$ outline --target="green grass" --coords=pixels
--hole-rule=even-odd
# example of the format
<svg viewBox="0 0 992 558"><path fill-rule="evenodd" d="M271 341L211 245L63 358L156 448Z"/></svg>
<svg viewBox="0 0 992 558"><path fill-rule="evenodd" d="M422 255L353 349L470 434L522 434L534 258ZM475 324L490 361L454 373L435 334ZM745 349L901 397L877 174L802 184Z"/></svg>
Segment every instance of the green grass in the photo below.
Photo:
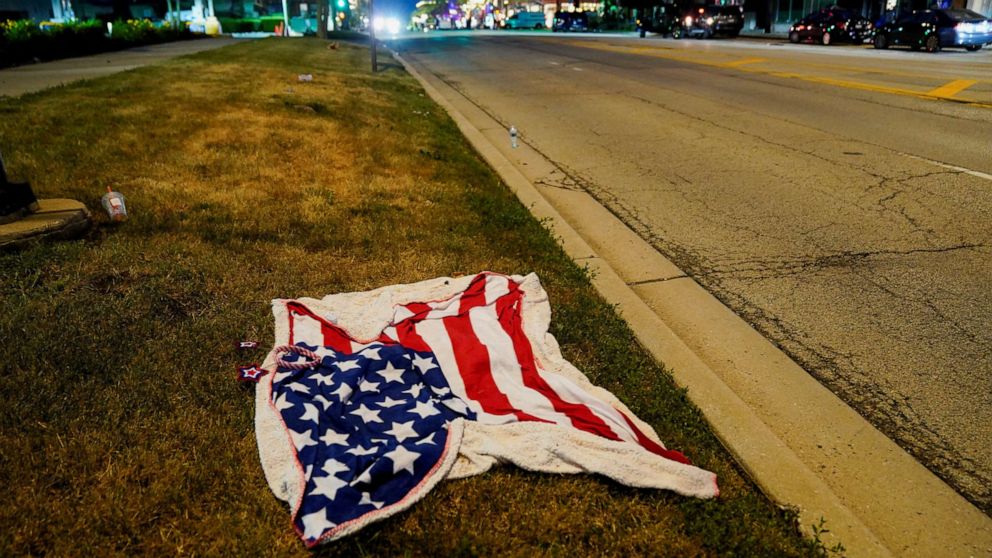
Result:
<svg viewBox="0 0 992 558"><path fill-rule="evenodd" d="M288 510L267 490L254 446L252 392L233 380L236 365L263 358L264 347L247 357L234 351L236 339L272 340L270 298L321 295L485 270L539 274L552 299L553 329L566 357L657 429L662 439L720 477L722 496L704 502L665 492L631 489L597 477L540 475L504 467L471 479L443 483L412 509L319 550L334 556L613 555L727 556L820 555L824 549L797 534L794 518L769 503L743 475L666 372L641 350L622 320L594 292L585 273L572 262L466 143L453 123L394 62L371 76L366 51L346 44L333 51L320 41L266 39L16 99L0 99L0 143L13 179L31 179L39 196L82 199L94 212L98 226L82 241L45 244L0 256L0 480L5 488L0 515L0 555L306 555L291 529ZM108 185L126 194L131 220L111 226L97 201ZM297 83L297 73L313 73L314 83Z"/></svg>

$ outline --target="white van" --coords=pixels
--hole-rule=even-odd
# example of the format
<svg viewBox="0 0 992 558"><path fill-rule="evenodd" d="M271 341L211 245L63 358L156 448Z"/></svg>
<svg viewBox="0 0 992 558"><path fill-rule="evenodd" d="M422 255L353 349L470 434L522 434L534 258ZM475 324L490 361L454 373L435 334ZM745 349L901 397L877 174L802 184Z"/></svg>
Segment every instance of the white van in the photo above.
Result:
<svg viewBox="0 0 992 558"><path fill-rule="evenodd" d="M511 29L544 29L546 26L546 15L542 12L519 12L507 18L506 26Z"/></svg>

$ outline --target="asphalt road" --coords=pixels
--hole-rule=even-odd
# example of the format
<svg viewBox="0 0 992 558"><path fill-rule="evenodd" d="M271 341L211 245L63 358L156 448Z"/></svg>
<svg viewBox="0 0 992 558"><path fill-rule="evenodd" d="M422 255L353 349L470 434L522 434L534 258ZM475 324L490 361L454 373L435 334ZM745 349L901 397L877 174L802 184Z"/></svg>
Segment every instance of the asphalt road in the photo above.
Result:
<svg viewBox="0 0 992 558"><path fill-rule="evenodd" d="M542 183L587 190L666 256L799 362L808 371L982 509L992 511L992 125L992 52L946 51L938 55L847 46L826 47L753 40L707 41L477 32L440 34L390 44L449 83L561 167Z"/></svg>

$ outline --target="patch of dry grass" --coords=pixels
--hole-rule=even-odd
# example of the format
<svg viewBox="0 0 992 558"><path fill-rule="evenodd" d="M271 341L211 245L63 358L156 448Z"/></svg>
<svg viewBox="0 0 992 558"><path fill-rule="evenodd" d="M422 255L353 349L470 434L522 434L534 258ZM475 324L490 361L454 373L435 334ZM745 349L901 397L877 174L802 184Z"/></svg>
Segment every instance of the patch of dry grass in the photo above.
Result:
<svg viewBox="0 0 992 558"><path fill-rule="evenodd" d="M594 477L538 475L505 468L472 479L443 483L415 508L318 551L327 555L615 555L805 555L822 553L747 482L670 377L641 351L621 320L594 293L584 275L468 147L453 124L408 75L393 67L373 76L367 72L367 51L348 45L329 51L317 40L263 40L0 103L0 143L15 179L30 179L41 196L83 199L97 215L98 227L83 241L40 245L0 256L0 478L5 488L0 509L0 554L111 555L306 555L291 530L288 514L265 486L254 445L251 392L232 380L235 365L263 356L236 354L234 340L273 338L268 302L273 297L317 296L487 269L507 273L538 272L552 297L554 329L566 356L658 430L664 441L720 475L723 496L714 501L691 500L662 492L629 489ZM107 184L126 194L132 218L121 226L110 226L97 203ZM296 83L297 73L314 73L314 83Z"/></svg>

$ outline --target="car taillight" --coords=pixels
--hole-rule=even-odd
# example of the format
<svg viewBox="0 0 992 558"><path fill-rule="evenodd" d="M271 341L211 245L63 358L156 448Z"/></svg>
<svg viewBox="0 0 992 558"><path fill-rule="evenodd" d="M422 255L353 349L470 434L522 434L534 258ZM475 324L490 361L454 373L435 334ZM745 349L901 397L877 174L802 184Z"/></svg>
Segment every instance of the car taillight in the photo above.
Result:
<svg viewBox="0 0 992 558"><path fill-rule="evenodd" d="M840 22L837 24L837 28L841 30L844 30L846 26L845 22Z"/></svg>

